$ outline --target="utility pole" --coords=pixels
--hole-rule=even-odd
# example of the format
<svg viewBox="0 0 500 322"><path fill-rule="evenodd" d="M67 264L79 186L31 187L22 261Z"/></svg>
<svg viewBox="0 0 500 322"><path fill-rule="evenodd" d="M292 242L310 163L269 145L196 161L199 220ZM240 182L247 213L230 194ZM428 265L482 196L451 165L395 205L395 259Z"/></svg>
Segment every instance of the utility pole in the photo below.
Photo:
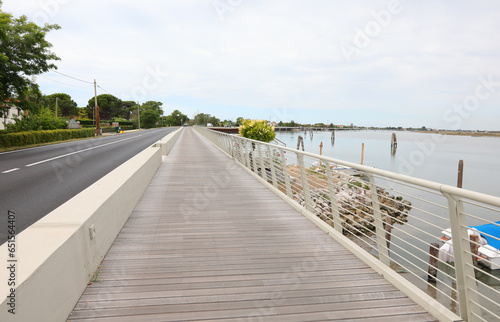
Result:
<svg viewBox="0 0 500 322"><path fill-rule="evenodd" d="M56 118L58 115L58 97L56 97L56 100L55 113Z"/></svg>
<svg viewBox="0 0 500 322"><path fill-rule="evenodd" d="M100 136L100 122L99 109L97 101L97 95L96 90L97 84L96 86L96 81L94 78L95 101L95 110L96 128L96 136Z"/></svg>

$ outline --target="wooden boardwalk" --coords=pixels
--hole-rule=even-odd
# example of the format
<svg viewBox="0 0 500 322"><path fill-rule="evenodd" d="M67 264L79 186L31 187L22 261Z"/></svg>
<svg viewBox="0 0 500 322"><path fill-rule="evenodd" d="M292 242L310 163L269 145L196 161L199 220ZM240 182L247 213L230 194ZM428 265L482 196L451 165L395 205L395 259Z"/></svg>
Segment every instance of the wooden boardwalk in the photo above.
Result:
<svg viewBox="0 0 500 322"><path fill-rule="evenodd" d="M105 258L100 269L97 281L88 286L68 320L117 321L321 321L334 320L393 321L431 321L435 319L318 228L241 168L192 129L186 128L162 165Z"/></svg>

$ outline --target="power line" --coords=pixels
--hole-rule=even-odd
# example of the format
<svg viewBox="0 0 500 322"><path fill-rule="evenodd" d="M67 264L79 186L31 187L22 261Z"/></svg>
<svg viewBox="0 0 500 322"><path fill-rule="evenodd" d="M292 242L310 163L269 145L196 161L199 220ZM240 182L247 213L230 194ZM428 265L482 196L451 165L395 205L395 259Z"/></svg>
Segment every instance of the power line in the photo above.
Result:
<svg viewBox="0 0 500 322"><path fill-rule="evenodd" d="M98 85L96 86L105 92L110 95L113 95L111 94L100 86Z"/></svg>
<svg viewBox="0 0 500 322"><path fill-rule="evenodd" d="M53 82L68 86L75 87L80 87L78 88L87 87L86 85L79 85L71 84L63 82L53 79L50 78L42 75L39 75L39 77L41 77L45 79L49 80Z"/></svg>
<svg viewBox="0 0 500 322"><path fill-rule="evenodd" d="M93 82L89 82L84 80L82 80L78 78L64 74L55 70L52 71L58 74L63 75L63 76L71 78L85 83L92 84L93 84Z"/></svg>
<svg viewBox="0 0 500 322"><path fill-rule="evenodd" d="M89 82L72 76L59 72L55 70L52 71L63 76L71 78L85 83L94 85L94 82ZM110 93L100 86L96 84L96 86L108 94L111 95Z"/></svg>

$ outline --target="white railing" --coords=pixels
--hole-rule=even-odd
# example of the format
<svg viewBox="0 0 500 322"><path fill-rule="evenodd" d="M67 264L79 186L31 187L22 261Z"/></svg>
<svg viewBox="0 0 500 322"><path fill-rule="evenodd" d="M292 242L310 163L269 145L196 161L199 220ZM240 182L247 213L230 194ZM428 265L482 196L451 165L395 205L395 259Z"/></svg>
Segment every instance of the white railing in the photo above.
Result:
<svg viewBox="0 0 500 322"><path fill-rule="evenodd" d="M496 263L482 257L475 251L481 244L468 239L468 229L472 226L493 223L500 220L500 198L357 164L226 134L203 128L195 128L203 135L241 164L298 203L306 210L320 218L339 232L347 236L389 268L399 273L411 283L430 295L443 305L466 321L500 321L500 268ZM442 231L450 227L454 251L454 262L448 262L435 251L442 245ZM499 240L494 236L484 234L490 241ZM486 268L483 262L497 270Z"/></svg>

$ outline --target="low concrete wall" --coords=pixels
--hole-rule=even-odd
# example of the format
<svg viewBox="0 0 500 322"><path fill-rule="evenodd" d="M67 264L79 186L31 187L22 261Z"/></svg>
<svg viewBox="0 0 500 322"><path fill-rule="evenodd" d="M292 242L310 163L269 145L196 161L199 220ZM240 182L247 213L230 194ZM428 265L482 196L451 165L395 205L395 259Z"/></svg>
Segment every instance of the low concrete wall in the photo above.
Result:
<svg viewBox="0 0 500 322"><path fill-rule="evenodd" d="M156 143L155 146L161 148L162 154L164 156L168 155L168 154L175 143L181 132L183 128L182 127L177 130L168 134L168 135L163 138Z"/></svg>
<svg viewBox="0 0 500 322"><path fill-rule="evenodd" d="M41 219L18 235L16 239L15 288L15 315L9 312L11 300L8 296L11 292L8 283L10 273L7 268L8 244L4 243L0 248L0 258L4 258L0 275L0 296L2 300L0 307L0 321L65 321L76 304L88 283L139 200L162 162L161 149L156 147L149 147ZM173 145L177 136L173 135L174 142L167 143Z"/></svg>

